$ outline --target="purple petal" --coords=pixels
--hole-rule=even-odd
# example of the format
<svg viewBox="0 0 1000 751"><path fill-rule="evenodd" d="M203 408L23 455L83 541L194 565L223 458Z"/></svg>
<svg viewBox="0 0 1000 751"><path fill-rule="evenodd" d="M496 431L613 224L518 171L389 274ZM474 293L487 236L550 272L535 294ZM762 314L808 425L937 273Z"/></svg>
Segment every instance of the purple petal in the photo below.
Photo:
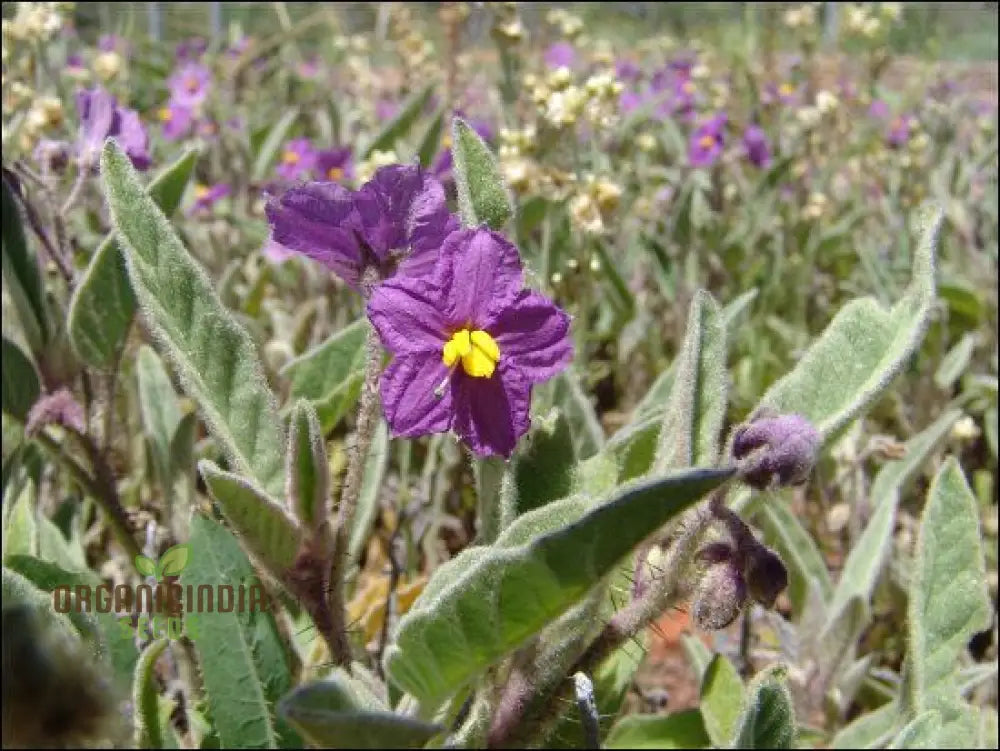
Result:
<svg viewBox="0 0 1000 751"><path fill-rule="evenodd" d="M570 317L543 295L530 290L523 290L513 304L503 310L486 329L498 343L503 361L508 360L534 384L551 378L566 367L573 355L573 347L569 335Z"/></svg>
<svg viewBox="0 0 1000 751"><path fill-rule="evenodd" d="M530 406L531 385L527 377L515 368L501 364L491 378L472 378L457 368L451 382L455 413L451 428L480 456L499 455L506 457L510 456L519 438L525 434L530 426L529 410Z"/></svg>
<svg viewBox="0 0 1000 751"><path fill-rule="evenodd" d="M448 369L443 363L439 355L421 354L396 357L381 375L381 394L385 415L394 436L412 437L429 433L440 433L448 430L452 421L453 403L452 388L446 387L443 391L435 392L448 376Z"/></svg>
<svg viewBox="0 0 1000 751"><path fill-rule="evenodd" d="M514 301L523 286L521 265L517 249L501 235L485 228L458 230L450 234L443 244L435 276L441 286L447 301L446 317L454 325L481 329L490 319L490 312L502 310Z"/></svg>
<svg viewBox="0 0 1000 751"><path fill-rule="evenodd" d="M418 277L431 275L434 270L440 252L446 238L452 233L460 229L460 223L457 217L445 210L430 220L413 233L411 240L411 250L409 254L399 265L397 271L401 275Z"/></svg>
<svg viewBox="0 0 1000 751"><path fill-rule="evenodd" d="M356 222L350 192L337 183L310 183L289 190L277 201L270 201L265 208L272 230L273 240L291 250L299 252L323 264L338 274L349 285L357 289L360 280L362 257L355 233Z"/></svg>
<svg viewBox="0 0 1000 751"><path fill-rule="evenodd" d="M421 353L432 355L440 361L443 347L449 336L449 330L442 315L442 294L440 289L428 280L404 276L391 279L378 286L374 291L367 307L368 316L386 348L395 355Z"/></svg>
<svg viewBox="0 0 1000 751"><path fill-rule="evenodd" d="M152 164L148 151L148 139L146 131L136 111L124 108L118 108L118 115L119 131L115 135L137 170L145 170Z"/></svg>
<svg viewBox="0 0 1000 751"><path fill-rule="evenodd" d="M117 98L99 86L94 89L78 91L76 98L81 124L79 135L79 144L81 152L99 151L104 141L112 132L116 124L117 108Z"/></svg>

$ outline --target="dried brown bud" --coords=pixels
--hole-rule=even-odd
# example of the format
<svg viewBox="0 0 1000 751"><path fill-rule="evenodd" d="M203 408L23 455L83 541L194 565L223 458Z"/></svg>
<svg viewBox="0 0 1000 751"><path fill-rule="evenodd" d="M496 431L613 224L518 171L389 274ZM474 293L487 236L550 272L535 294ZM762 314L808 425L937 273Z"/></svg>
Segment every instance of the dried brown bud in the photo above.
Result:
<svg viewBox="0 0 1000 751"><path fill-rule="evenodd" d="M740 613L747 598L747 586L741 573L731 562L712 565L703 576L699 584L692 612L693 618L698 627L704 630L716 630L724 628L731 624Z"/></svg>
<svg viewBox="0 0 1000 751"><path fill-rule="evenodd" d="M779 594L788 586L788 575L786 567L780 557L773 550L758 544L754 549L746 555L747 566L744 572L750 595L755 600L767 608L772 608Z"/></svg>

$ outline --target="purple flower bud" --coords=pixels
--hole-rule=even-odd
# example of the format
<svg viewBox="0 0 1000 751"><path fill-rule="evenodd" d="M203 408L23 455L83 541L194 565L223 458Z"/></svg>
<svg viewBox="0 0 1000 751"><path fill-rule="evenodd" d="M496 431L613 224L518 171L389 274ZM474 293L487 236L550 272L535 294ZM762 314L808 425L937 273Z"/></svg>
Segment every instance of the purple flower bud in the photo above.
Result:
<svg viewBox="0 0 1000 751"><path fill-rule="evenodd" d="M747 599L747 585L739 569L731 563L726 562L711 566L703 576L699 584L692 612L692 616L697 626L703 630L719 630L727 627L737 618Z"/></svg>
<svg viewBox="0 0 1000 751"><path fill-rule="evenodd" d="M697 553L697 559L702 562L708 565L713 565L735 560L735 552L731 546L724 542L714 542L706 545Z"/></svg>
<svg viewBox="0 0 1000 751"><path fill-rule="evenodd" d="M746 557L746 568L744 573L748 586L750 596L766 608L772 608L779 594L788 586L788 572L782 560L775 552L764 546L758 544Z"/></svg>
<svg viewBox="0 0 1000 751"><path fill-rule="evenodd" d="M25 430L28 436L34 436L47 425L55 424L70 428L80 433L85 431L85 417L83 409L68 390L61 389L53 393L42 396L31 408L27 417Z"/></svg>
<svg viewBox="0 0 1000 751"><path fill-rule="evenodd" d="M745 131L743 139L743 143L747 158L753 165L759 168L765 168L769 166L771 162L771 155L767 137L763 129L756 125L750 125Z"/></svg>
<svg viewBox="0 0 1000 751"><path fill-rule="evenodd" d="M772 485L795 485L805 481L815 462L821 435L803 415L789 414L775 417L760 418L736 428L732 443L732 456L740 465L740 473L743 480L756 489L765 489Z"/></svg>

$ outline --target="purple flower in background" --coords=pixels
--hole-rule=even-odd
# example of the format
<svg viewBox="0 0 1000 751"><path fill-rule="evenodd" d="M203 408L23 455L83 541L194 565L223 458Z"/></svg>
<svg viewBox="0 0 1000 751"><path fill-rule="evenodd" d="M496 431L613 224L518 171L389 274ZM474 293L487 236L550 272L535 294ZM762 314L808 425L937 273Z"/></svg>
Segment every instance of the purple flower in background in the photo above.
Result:
<svg viewBox="0 0 1000 751"><path fill-rule="evenodd" d="M103 35L99 38L97 46L100 51L105 52L110 52L117 51L125 48L127 43L121 38L116 35L111 34L109 35Z"/></svg>
<svg viewBox="0 0 1000 751"><path fill-rule="evenodd" d="M546 65L551 68L561 68L559 67L573 68L576 61L576 53L574 48L569 42L561 41L553 44L548 47L544 54L544 60Z"/></svg>
<svg viewBox="0 0 1000 751"><path fill-rule="evenodd" d="M106 138L114 137L138 170L145 170L152 164L148 152L148 137L136 111L118 106L116 97L100 87L77 91L76 99L80 122L77 150L81 164L96 167L98 156Z"/></svg>
<svg viewBox="0 0 1000 751"><path fill-rule="evenodd" d="M346 179L353 179L354 175L353 162L353 154L350 146L336 149L324 150L316 152L314 169L317 181L325 181L340 182Z"/></svg>
<svg viewBox="0 0 1000 751"><path fill-rule="evenodd" d="M226 55L232 58L239 58L244 52L250 48L252 42L250 37L246 36L242 36L226 49Z"/></svg>
<svg viewBox="0 0 1000 751"><path fill-rule="evenodd" d="M281 161L276 170L277 174L286 181L294 181L307 175L313 170L316 163L316 153L308 139L300 138L289 141L282 152Z"/></svg>
<svg viewBox="0 0 1000 751"><path fill-rule="evenodd" d="M799 95L798 88L793 84L789 82L784 82L779 85L769 82L764 87L761 93L761 102L765 105L772 105L776 103L780 103L784 105L791 105L798 101Z"/></svg>
<svg viewBox="0 0 1000 751"><path fill-rule="evenodd" d="M301 61L296 67L296 71L299 76L306 79L316 79L320 73L320 65L318 59L314 57Z"/></svg>
<svg viewBox="0 0 1000 751"><path fill-rule="evenodd" d="M178 69L168 80L171 101L186 107L197 107L207 98L211 84L211 74L208 68L197 62L187 62Z"/></svg>
<svg viewBox="0 0 1000 751"><path fill-rule="evenodd" d="M379 99L375 106L375 110L376 118L381 122L391 120L399 112L400 108L399 104L391 100L385 99Z"/></svg>
<svg viewBox="0 0 1000 751"><path fill-rule="evenodd" d="M268 239L261 251L266 259L275 264L281 264L295 256L295 252L278 243L272 239Z"/></svg>
<svg viewBox="0 0 1000 751"><path fill-rule="evenodd" d="M33 159L46 170L54 172L61 172L68 163L70 152L70 146L67 142L45 138L40 138L33 151Z"/></svg>
<svg viewBox="0 0 1000 751"><path fill-rule="evenodd" d="M199 212L209 211L220 199L230 194L231 188L228 183L217 183L209 187L200 184L195 187L195 200L189 211L192 214Z"/></svg>
<svg viewBox="0 0 1000 751"><path fill-rule="evenodd" d="M158 111L158 115L163 127L162 133L165 140L172 141L186 137L190 132L194 123L194 113L192 108L178 104L172 101Z"/></svg>
<svg viewBox="0 0 1000 751"><path fill-rule="evenodd" d="M623 58L616 61L615 66L616 77L623 81L635 82L641 76L641 69L633 61Z"/></svg>
<svg viewBox="0 0 1000 751"><path fill-rule="evenodd" d="M899 148L906 144L910 137L910 133L913 119L910 115L900 115L893 119L889 127L886 137L886 141L889 146L893 148Z"/></svg>
<svg viewBox="0 0 1000 751"><path fill-rule="evenodd" d="M888 105L884 100L878 99L873 99L868 110L868 115L875 119L884 120L889 118L891 113Z"/></svg>
<svg viewBox="0 0 1000 751"><path fill-rule="evenodd" d="M765 168L769 166L771 162L771 158L770 147L765 133L763 129L756 125L749 125L746 130L743 137L743 144L748 160L758 168Z"/></svg>
<svg viewBox="0 0 1000 751"><path fill-rule="evenodd" d="M694 130L690 138L688 156L691 167L704 167L712 165L722 152L723 145L724 129L728 118L724 112L719 114L705 121Z"/></svg>
<svg viewBox="0 0 1000 751"><path fill-rule="evenodd" d="M86 66L82 56L78 53L72 53L67 56L65 64L65 71L72 76L79 76L87 72Z"/></svg>
<svg viewBox="0 0 1000 751"><path fill-rule="evenodd" d="M190 62L195 61L203 55L207 49L208 43L204 38L196 37L187 39L178 43L175 49L175 56L178 62Z"/></svg>
<svg viewBox="0 0 1000 751"><path fill-rule="evenodd" d="M644 103L644 99L638 92L627 90L623 90L619 97L619 106L621 113L627 115L639 108Z"/></svg>
<svg viewBox="0 0 1000 751"><path fill-rule="evenodd" d="M454 430L476 454L509 456L530 425L531 385L550 379L566 367L572 356L568 315L541 294L524 288L518 250L500 235L485 228L458 230L445 239L433 277L397 277L377 287L368 305L368 315L384 346L395 356L380 378L384 411L394 436L410 437Z"/></svg>
<svg viewBox="0 0 1000 751"><path fill-rule="evenodd" d="M459 227L458 220L448 211L443 186L422 168L393 164L377 170L373 178L357 191L351 191L334 182L312 182L289 190L278 199L269 201L266 210L274 242L319 261L337 274L351 287L359 290L363 269L374 264L383 279L396 274L424 275L432 269L444 238Z"/></svg>

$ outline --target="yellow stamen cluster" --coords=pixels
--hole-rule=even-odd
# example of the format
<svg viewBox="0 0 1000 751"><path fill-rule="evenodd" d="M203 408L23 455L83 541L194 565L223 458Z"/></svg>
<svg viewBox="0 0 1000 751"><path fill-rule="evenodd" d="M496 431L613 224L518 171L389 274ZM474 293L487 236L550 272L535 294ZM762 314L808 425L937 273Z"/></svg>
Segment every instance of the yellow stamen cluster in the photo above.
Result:
<svg viewBox="0 0 1000 751"><path fill-rule="evenodd" d="M171 122L173 115L171 109L168 107L163 107L158 110L158 117L161 122Z"/></svg>
<svg viewBox="0 0 1000 751"><path fill-rule="evenodd" d="M462 329L454 333L450 340L445 343L442 352L442 361L447 367L452 368L460 361L463 369L467 375L478 378L488 378L492 376L500 357L500 350L495 340L486 331Z"/></svg>
<svg viewBox="0 0 1000 751"><path fill-rule="evenodd" d="M338 181L343 178L344 174L345 174L343 169L339 167L332 167L328 169L327 174L328 178L332 181Z"/></svg>
<svg viewBox="0 0 1000 751"><path fill-rule="evenodd" d="M297 164L300 160L300 155L296 152L292 150L286 150L283 152L282 159L283 163L291 165Z"/></svg>

